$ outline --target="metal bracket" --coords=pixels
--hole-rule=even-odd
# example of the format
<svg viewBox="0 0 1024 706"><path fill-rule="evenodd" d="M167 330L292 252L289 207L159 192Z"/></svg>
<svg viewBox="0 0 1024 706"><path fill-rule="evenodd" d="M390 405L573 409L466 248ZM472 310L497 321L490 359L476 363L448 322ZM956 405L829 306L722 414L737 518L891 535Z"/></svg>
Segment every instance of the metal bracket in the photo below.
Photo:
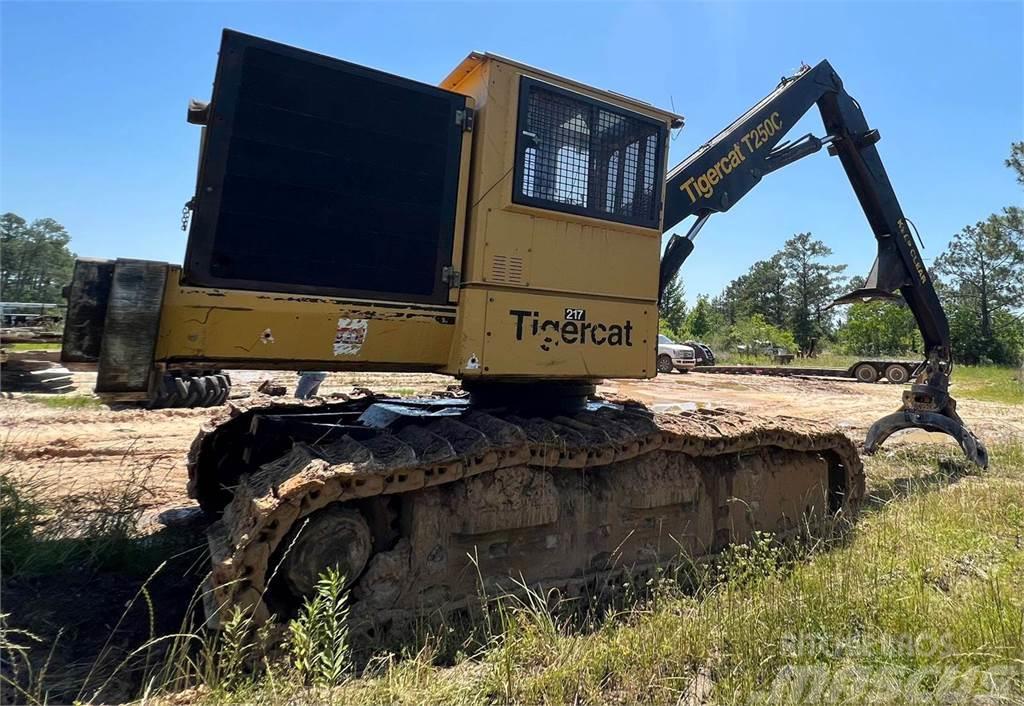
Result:
<svg viewBox="0 0 1024 706"><path fill-rule="evenodd" d="M470 132L473 128L475 116L475 110L467 107L463 109L457 110L455 116L455 123L462 127L463 131Z"/></svg>
<svg viewBox="0 0 1024 706"><path fill-rule="evenodd" d="M442 282L447 284L452 288L456 288L461 286L461 272L451 266L447 266L442 269Z"/></svg>

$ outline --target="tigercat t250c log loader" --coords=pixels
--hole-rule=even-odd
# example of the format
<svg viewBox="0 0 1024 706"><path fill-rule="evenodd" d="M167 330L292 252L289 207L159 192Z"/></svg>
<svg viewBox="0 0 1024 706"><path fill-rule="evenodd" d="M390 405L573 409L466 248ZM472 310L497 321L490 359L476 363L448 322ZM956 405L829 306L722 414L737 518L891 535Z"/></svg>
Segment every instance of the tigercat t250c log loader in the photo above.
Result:
<svg viewBox="0 0 1024 706"><path fill-rule="evenodd" d="M898 410L872 426L864 446L868 453L898 428L915 427L951 434L975 463L986 465L986 450L958 418L948 387L952 364L947 321L874 146L878 138L828 62L802 69L667 175L668 132L684 122L675 114L494 55L471 53L437 88L232 31L224 32L211 102L190 104L188 120L202 126L201 155L184 266L133 260L77 262L63 354L99 361L98 392L166 399L165 370L281 369L437 372L457 377L468 394L399 400L364 394L338 400L259 400L235 408L200 432L189 453L190 493L215 518L208 532L213 561L207 610L214 623L228 606L241 605L259 619L289 615L326 567L339 565L351 587L353 624L380 626L400 618L460 608L486 591L539 583L575 596L626 570L639 573L680 554L701 557L761 530L788 534L856 509L864 490L862 465L854 444L828 424L794 419L756 417L718 410L659 415L637 404L593 397L599 379L654 377L660 295L692 249L694 236L711 214L728 210L768 173L827 146L847 171L879 246L867 287L839 301L903 294L921 329L928 352ZM781 143L784 134L815 104L828 134ZM662 234L691 215L697 218L686 237L673 236L660 259Z"/></svg>

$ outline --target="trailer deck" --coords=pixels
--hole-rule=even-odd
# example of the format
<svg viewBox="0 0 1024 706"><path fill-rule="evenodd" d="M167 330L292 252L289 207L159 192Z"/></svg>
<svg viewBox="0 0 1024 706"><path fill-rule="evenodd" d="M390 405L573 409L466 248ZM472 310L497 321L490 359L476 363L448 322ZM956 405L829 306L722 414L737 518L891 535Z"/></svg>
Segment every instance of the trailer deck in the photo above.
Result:
<svg viewBox="0 0 1024 706"><path fill-rule="evenodd" d="M703 366L695 368L694 372L725 374L783 376L803 376L850 379L868 383L878 382L883 378L894 384L903 384L909 381L920 364L921 361L888 359L864 359L857 361L847 368L819 367L784 365L725 365Z"/></svg>

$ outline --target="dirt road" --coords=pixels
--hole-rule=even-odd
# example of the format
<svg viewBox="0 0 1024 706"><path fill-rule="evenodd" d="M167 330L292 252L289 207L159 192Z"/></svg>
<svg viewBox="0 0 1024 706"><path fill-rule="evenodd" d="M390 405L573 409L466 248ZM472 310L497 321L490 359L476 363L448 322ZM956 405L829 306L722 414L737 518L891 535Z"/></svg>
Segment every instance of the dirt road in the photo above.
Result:
<svg viewBox="0 0 1024 706"><path fill-rule="evenodd" d="M0 400L1 470L15 469L17 473L44 481L57 493L86 493L131 479L145 483L144 503L156 507L185 503L186 471L184 457L196 431L214 410L169 410L111 409L103 406L78 409L53 407L19 398ZM608 381L600 390L643 401L656 407L677 405L718 406L753 412L830 420L859 442L873 420L899 406L899 391L896 387L834 380L673 373L648 381ZM348 392L356 385L382 392L404 395L442 390L453 381L443 376L419 374L330 374L320 393ZM972 429L990 443L1011 437L1024 438L1024 410L1019 406L962 399L959 410ZM232 373L236 394L250 393L269 373L242 371ZM929 442L954 443L946 437L911 430L892 438L889 445ZM276 373L273 380L293 389L295 373ZM92 381L80 373L77 381L80 390L90 390Z"/></svg>

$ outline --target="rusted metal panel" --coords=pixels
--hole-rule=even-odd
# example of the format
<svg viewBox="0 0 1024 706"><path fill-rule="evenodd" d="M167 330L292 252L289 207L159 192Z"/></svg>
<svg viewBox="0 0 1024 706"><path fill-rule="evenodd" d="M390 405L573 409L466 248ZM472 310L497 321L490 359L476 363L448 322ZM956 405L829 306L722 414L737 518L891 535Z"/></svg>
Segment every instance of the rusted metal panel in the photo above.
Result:
<svg viewBox="0 0 1024 706"><path fill-rule="evenodd" d="M75 263L72 281L66 292L68 305L62 343L61 361L67 363L97 362L99 358L106 314L115 264L114 260L78 259Z"/></svg>
<svg viewBox="0 0 1024 706"><path fill-rule="evenodd" d="M97 393L144 392L148 390L150 372L152 367L168 265L161 262L118 259L115 265L106 312L96 388Z"/></svg>

